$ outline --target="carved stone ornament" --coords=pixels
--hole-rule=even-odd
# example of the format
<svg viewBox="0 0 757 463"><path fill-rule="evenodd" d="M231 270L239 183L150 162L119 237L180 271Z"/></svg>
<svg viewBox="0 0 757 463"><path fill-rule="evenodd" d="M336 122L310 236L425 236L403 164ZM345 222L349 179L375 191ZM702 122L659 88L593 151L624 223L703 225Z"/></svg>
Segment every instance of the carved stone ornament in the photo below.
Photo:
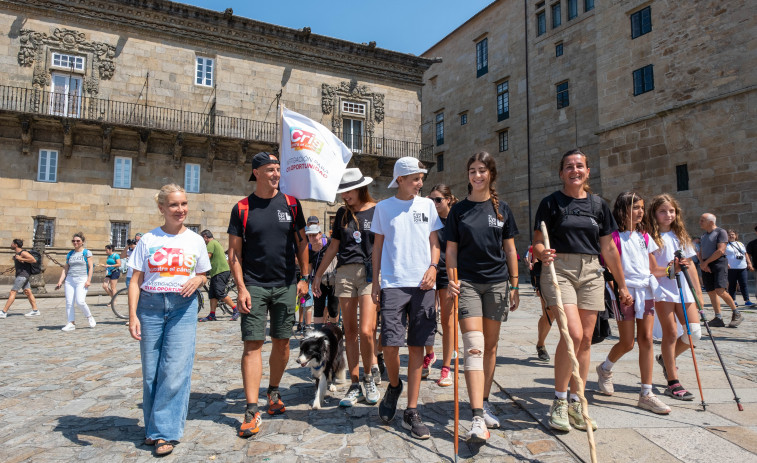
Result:
<svg viewBox="0 0 757 463"><path fill-rule="evenodd" d="M146 165L146 156L148 145L149 139L152 131L145 129L139 131L139 136L138 155L137 157L138 165L142 166Z"/></svg>
<svg viewBox="0 0 757 463"><path fill-rule="evenodd" d="M175 139L173 150L173 165L177 170L181 165L181 159L183 152L183 145L184 137L183 133L178 133Z"/></svg>
<svg viewBox="0 0 757 463"><path fill-rule="evenodd" d="M112 137L113 127L109 126L103 126L102 141L102 153L101 158L103 162L107 162L111 160Z"/></svg>
<svg viewBox="0 0 757 463"><path fill-rule="evenodd" d="M63 149L62 151L65 158L69 158L72 156L73 146L74 124L68 120L62 121L63 127Z"/></svg>
<svg viewBox="0 0 757 463"><path fill-rule="evenodd" d="M91 63L91 72L86 79L84 88L92 96L99 94L99 81L112 79L115 71L115 60L116 50L114 46L103 42L87 41L84 34L74 30L56 27L50 35L28 29L22 29L19 36L20 46L18 54L18 64L23 67L34 66L33 83L35 87L43 87L50 84L50 74L49 65L45 61L45 48L55 51L59 50L68 53L86 54L88 62Z"/></svg>
<svg viewBox="0 0 757 463"><path fill-rule="evenodd" d="M374 122L381 123L384 119L385 113L384 107L385 95L381 93L372 92L368 86L364 85L358 85L357 81L353 79L350 82L342 81L339 86L332 86L325 83L322 84L322 110L324 114L332 114L332 129L337 130L341 129L341 101L344 99L351 99L361 101L366 103L366 135L371 135L374 128Z"/></svg>
<svg viewBox="0 0 757 463"><path fill-rule="evenodd" d="M21 151L22 155L29 155L31 150L31 144L33 136L32 119L28 118L24 118L20 120L22 134L21 132L22 147Z"/></svg>
<svg viewBox="0 0 757 463"><path fill-rule="evenodd" d="M213 165L215 160L217 156L218 148L218 143L216 139L211 139L209 143L206 162L206 169L209 173L213 171Z"/></svg>

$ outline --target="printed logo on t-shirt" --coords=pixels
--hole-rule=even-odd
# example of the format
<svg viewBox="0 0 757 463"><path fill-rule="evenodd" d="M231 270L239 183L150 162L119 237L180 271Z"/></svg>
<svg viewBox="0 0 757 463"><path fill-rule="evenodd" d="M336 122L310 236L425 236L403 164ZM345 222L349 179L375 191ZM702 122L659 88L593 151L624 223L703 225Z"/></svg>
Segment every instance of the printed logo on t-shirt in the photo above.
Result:
<svg viewBox="0 0 757 463"><path fill-rule="evenodd" d="M153 273L159 273L161 277L167 277L180 275L185 276L189 276L196 265L197 260L194 255L185 253L184 249L178 248L163 248L161 247L153 252L148 260L149 271Z"/></svg>
<svg viewBox="0 0 757 463"><path fill-rule="evenodd" d="M277 210L278 218L279 222L291 222L291 216L288 212L284 212L280 210Z"/></svg>
<svg viewBox="0 0 757 463"><path fill-rule="evenodd" d="M421 212L413 212L413 219L414 223L428 223L429 219L427 215Z"/></svg>
<svg viewBox="0 0 757 463"><path fill-rule="evenodd" d="M372 222L366 219L364 219L363 224L363 230L370 230L371 228L371 224Z"/></svg>
<svg viewBox="0 0 757 463"><path fill-rule="evenodd" d="M504 226L504 222L500 220L498 220L496 216L489 215L488 217L488 221L489 227L500 228Z"/></svg>

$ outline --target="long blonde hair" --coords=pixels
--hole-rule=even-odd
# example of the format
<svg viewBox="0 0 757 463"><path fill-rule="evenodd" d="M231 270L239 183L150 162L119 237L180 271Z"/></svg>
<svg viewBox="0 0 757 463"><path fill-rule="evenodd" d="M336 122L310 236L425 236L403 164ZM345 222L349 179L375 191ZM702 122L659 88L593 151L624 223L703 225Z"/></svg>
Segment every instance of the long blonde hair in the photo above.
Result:
<svg viewBox="0 0 757 463"><path fill-rule="evenodd" d="M664 246L659 229L659 224L657 223L656 214L657 209L667 202L675 209L676 216L674 220L671 224L671 229L678 239L682 247L691 247L692 241L684 225L683 213L678 202L670 195L666 193L655 196L652 199L648 207L647 213L645 214L646 230L661 250Z"/></svg>

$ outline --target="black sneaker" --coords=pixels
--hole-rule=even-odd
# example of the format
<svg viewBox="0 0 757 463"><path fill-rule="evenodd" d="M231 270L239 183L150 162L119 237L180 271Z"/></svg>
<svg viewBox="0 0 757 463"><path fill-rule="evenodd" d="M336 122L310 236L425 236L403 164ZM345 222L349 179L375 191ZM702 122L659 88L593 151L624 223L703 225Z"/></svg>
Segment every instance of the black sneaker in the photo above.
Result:
<svg viewBox="0 0 757 463"><path fill-rule="evenodd" d="M422 421L417 409L409 409L404 412L402 424L403 428L410 430L412 437L419 439L428 439L430 436L430 432L427 426Z"/></svg>
<svg viewBox="0 0 757 463"><path fill-rule="evenodd" d="M397 403L403 389L403 385L402 380L396 389L389 384L383 398L379 404L379 414L381 419L386 423L390 423L394 418L396 414Z"/></svg>
<svg viewBox="0 0 757 463"><path fill-rule="evenodd" d="M722 318L715 317L707 323L711 327L724 327L726 326Z"/></svg>
<svg viewBox="0 0 757 463"><path fill-rule="evenodd" d="M547 362L550 361L550 356L547 351L545 346L536 346L537 354L539 360Z"/></svg>

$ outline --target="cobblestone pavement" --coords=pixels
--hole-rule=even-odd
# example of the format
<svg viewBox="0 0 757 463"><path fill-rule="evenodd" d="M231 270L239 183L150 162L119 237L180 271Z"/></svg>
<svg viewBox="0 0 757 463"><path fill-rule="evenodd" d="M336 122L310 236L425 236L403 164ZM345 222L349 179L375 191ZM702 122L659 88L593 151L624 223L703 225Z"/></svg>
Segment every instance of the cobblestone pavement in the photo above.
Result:
<svg viewBox="0 0 757 463"><path fill-rule="evenodd" d="M8 318L0 321L0 372L0 461L150 461L152 448L142 445L141 378L138 343L129 338L125 323L112 315L101 295L88 298L99 325L91 330L78 312L79 328L69 334L59 331L66 319L63 298L40 299L41 317L25 318L29 303L22 299L15 303ZM264 417L261 435L246 441L235 436L242 415L244 402L239 365L242 345L238 325L221 316L217 322L199 324L189 414L182 442L166 461L269 461L273 462L340 461L453 461L453 389L436 386L441 360L434 365L430 378L421 385L421 415L433 434L426 442L412 439L400 425L401 413L390 426L379 420L377 407L360 404L348 410L338 408L338 401L346 392L347 384L341 385L320 411L309 410L315 389L307 371L295 363L298 341L293 338L291 359L280 387L288 411L283 417ZM715 329L719 346L746 410L738 413L709 340L706 336L696 352L708 406L703 413L689 354L684 354L680 363L681 380L698 398L686 403L663 398L675 411L668 417L657 417L634 407L639 385L634 351L615 366L616 396L607 397L589 392L590 410L601 426L596 436L600 461L748 461L757 461L757 364L754 345L757 315L746 312L746 320L738 330ZM460 444L460 461L529 461L562 462L588 460L586 434L577 431L556 436L543 425L552 395L552 365L535 360L536 321L540 311L537 298L525 290L520 307L502 328L492 402L503 425L483 447ZM471 418L461 374L461 437L468 430ZM615 340L610 339L592 348L593 366L604 358ZM548 349L553 352L559 336L555 328L548 339ZM655 369L655 382L661 396L662 374ZM588 389L596 389L596 374L590 374ZM260 395L264 398L268 379L264 376ZM404 408L406 401L404 393L398 408ZM437 356L442 338L437 337Z"/></svg>

